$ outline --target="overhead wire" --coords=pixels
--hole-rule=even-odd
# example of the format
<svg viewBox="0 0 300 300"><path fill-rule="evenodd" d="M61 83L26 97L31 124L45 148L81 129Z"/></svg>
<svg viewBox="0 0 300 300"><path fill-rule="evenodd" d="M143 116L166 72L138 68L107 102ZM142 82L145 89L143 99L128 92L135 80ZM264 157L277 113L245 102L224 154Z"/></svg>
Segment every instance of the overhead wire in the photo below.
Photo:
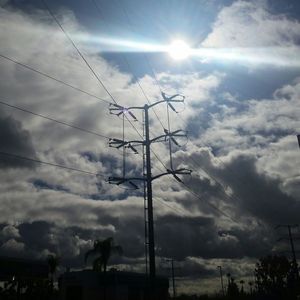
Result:
<svg viewBox="0 0 300 300"><path fill-rule="evenodd" d="M46 8L48 12L53 19L56 23L67 38L74 48L78 54L92 73L97 80L106 92L115 103L116 103L116 101L113 96L109 91L100 78L96 73L90 64L82 53L76 45L71 37L63 27L52 11L48 5L46 0L41 0Z"/></svg>
<svg viewBox="0 0 300 300"><path fill-rule="evenodd" d="M11 108L30 114L37 116L56 123L84 132L90 134L107 139L109 139L110 138L102 134L86 129L80 127L76 125L70 124L66 122L55 119L51 117L40 114L24 108L14 105L8 103L3 101L3 98L0 98L0 105L4 105Z"/></svg>
<svg viewBox="0 0 300 300"><path fill-rule="evenodd" d="M131 66L128 59L127 58L126 54L122 54L121 52L121 56L123 60L130 72L133 77L134 81L136 82L144 98L145 98L149 105L151 105L152 104L137 76L135 74L132 67ZM91 0L98 14L102 20L104 20L102 11L101 10L99 3L95 0ZM164 126L161 120L158 116L156 111L154 107L151 107L152 110L156 116L157 119L161 125L164 130ZM107 27L108 28L107 22L105 22ZM119 4L122 5L122 3ZM153 134L151 131L150 132Z"/></svg>
<svg viewBox="0 0 300 300"><path fill-rule="evenodd" d="M117 1L119 2L121 9L122 7L123 14L124 14L128 24L132 31L134 29L133 25L125 8L123 3L119 0ZM147 101L151 106L151 102L146 94L143 89L137 77L136 80L142 92L147 100ZM156 117L163 129L165 129L165 128L160 118L159 118L155 108L153 106L152 109ZM126 62L130 69L132 69L131 68L127 59L125 55L124 54L125 60ZM148 61L148 65L149 63L148 58L146 57L144 53L143 53L145 60ZM161 94L163 92L159 85L160 90ZM156 81L157 79L154 73L153 74ZM95 2L95 0L92 1ZM132 73L134 74L133 71Z"/></svg>
<svg viewBox="0 0 300 300"><path fill-rule="evenodd" d="M0 57L9 61L13 63L29 70L45 77L52 80L62 84L70 88L85 94L91 97L95 98L108 104L112 103L111 102L107 100L97 96L80 88L79 88L64 81L56 78L50 75L24 63L18 61L12 58L0 53Z"/></svg>
<svg viewBox="0 0 300 300"><path fill-rule="evenodd" d="M10 153L4 151L0 151L0 155L1 155L17 159L24 160L32 162L37 163L48 165L65 169L82 173L89 175L104 177L105 177L105 175L100 173L96 173L80 169L72 167L62 165L44 161L29 157L16 154Z"/></svg>
<svg viewBox="0 0 300 300"><path fill-rule="evenodd" d="M47 3L46 0L41 0L49 14L53 19L58 26L65 35L81 58L97 80L115 104L119 106L119 105L116 100L105 85L100 78L96 73L93 68L79 49L71 37L63 27L50 8ZM125 116L128 121L133 128L138 134L141 138L142 136L134 125L127 116Z"/></svg>

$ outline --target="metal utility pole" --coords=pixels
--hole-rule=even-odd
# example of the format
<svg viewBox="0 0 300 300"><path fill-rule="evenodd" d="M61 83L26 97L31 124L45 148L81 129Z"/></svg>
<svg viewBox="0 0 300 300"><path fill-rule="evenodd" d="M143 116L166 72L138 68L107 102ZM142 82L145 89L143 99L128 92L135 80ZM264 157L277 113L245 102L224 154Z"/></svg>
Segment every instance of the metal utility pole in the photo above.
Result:
<svg viewBox="0 0 300 300"><path fill-rule="evenodd" d="M297 261L296 255L293 238L291 229L294 228L298 227L298 225L297 224L293 225L289 225L290 224L286 225L279 225L275 228L278 228L283 227L288 229L288 235L289 235L288 239L290 243L292 255L293 263L294 272L297 279L299 279L299 273ZM278 240L281 240L285 238L282 238Z"/></svg>
<svg viewBox="0 0 300 300"><path fill-rule="evenodd" d="M146 169L146 175L147 191L147 195L148 203L147 201L148 217L148 225L149 259L149 265L150 277L155 277L156 273L155 262L155 248L154 233L153 214L153 210L152 187L152 183L151 162L151 158L150 143L151 145L149 134L149 106L145 104L144 108L145 118L145 135Z"/></svg>
<svg viewBox="0 0 300 300"><path fill-rule="evenodd" d="M154 103L140 107L125 107L115 104L111 104L110 113L118 116L125 115L132 117L134 121L138 119L132 114L132 110L140 110L144 112L145 140L136 140L128 141L117 139L110 139L109 144L112 147L118 148L125 147L129 148L137 154L137 151L135 147L141 145L145 147L146 163L146 174L142 177L118 177L109 177L109 183L120 185L124 183L128 183L134 188L138 188L134 181L142 181L146 182L147 191L146 196L147 194L148 239L149 267L149 271L150 279L154 279L156 275L155 252L154 226L153 221L153 210L152 187L152 181L166 175L173 175L177 181L181 182L180 178L176 175L186 175L191 174L191 170L183 168L175 170L171 167L170 169L166 169L167 172L152 176L151 163L151 144L154 142L171 140L176 143L175 137L186 137L186 134L182 130L178 130L171 132L165 129L164 130L164 134L150 140L149 131L149 109L161 103L166 103L173 111L177 112L171 103L184 102L184 97L178 94L168 97L163 92L162 95L163 99Z"/></svg>
<svg viewBox="0 0 300 300"><path fill-rule="evenodd" d="M224 298L225 295L224 286L223 281L223 277L222 266L218 266L218 268L220 273L220 277L222 292Z"/></svg>
<svg viewBox="0 0 300 300"><path fill-rule="evenodd" d="M172 281L173 297L174 298L176 297L176 293L175 280L174 263L174 259L165 259L166 262L170 262L171 264L171 271Z"/></svg>

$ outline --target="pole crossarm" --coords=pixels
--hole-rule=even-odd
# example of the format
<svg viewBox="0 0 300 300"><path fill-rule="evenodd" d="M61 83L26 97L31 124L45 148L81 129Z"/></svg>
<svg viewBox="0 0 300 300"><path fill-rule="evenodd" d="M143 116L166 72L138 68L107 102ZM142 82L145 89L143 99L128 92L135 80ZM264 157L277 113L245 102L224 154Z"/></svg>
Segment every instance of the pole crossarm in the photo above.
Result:
<svg viewBox="0 0 300 300"><path fill-rule="evenodd" d="M135 187L138 189L138 186L131 181L147 181L147 178L145 177L113 177L113 176L108 178L108 182L111 184L121 185L122 184L126 182ZM173 175L177 181L182 182L182 180L176 175L190 175L192 172L192 170L181 168L182 169L173 170L167 169L165 173L161 173L155 176L153 176L151 177L151 181L155 180L161 177L168 175Z"/></svg>
<svg viewBox="0 0 300 300"><path fill-rule="evenodd" d="M138 120L134 114L129 110L129 108L124 107L117 104L111 103L109 109L110 114L116 115L117 116L121 116L123 113L124 115L128 114L132 117L134 121L138 121Z"/></svg>
<svg viewBox="0 0 300 300"><path fill-rule="evenodd" d="M142 141L124 141L119 139L113 138L108 140L110 141L108 142L109 146L117 149L124 147L130 149L136 154L138 154L138 152L135 146L143 145L145 143Z"/></svg>
<svg viewBox="0 0 300 300"><path fill-rule="evenodd" d="M128 182L133 189L139 189L139 188L136 184L131 181L134 180L143 180L144 182L144 179L139 177L126 178L124 177L109 177L108 179L108 183L111 184L116 184L118 186L124 183Z"/></svg>
<svg viewBox="0 0 300 300"><path fill-rule="evenodd" d="M139 153L138 152L135 148L135 146L145 145L145 141L140 140L136 140L124 141L120 139L114 138L110 138L108 143L110 147L113 147L118 149L122 147L129 148L135 153ZM165 134L159 136L154 138L149 141L150 143L167 141L169 137L173 142L175 145L180 146L178 142L173 138L178 137L187 137L187 132L183 130L180 129L172 132L170 132L166 129L164 129Z"/></svg>
<svg viewBox="0 0 300 300"><path fill-rule="evenodd" d="M174 107L171 103L172 102L184 102L185 96L184 96L180 94L176 94L171 96L167 96L166 94L162 92L163 93L161 93L164 100L165 101L166 101L168 105L173 111L177 113L176 109Z"/></svg>
<svg viewBox="0 0 300 300"><path fill-rule="evenodd" d="M191 175L192 171L192 170L187 169L183 168L175 170L173 170L167 169L166 171L168 172L162 173L152 177L152 181L166 175L173 175L173 176L178 182L182 183L182 180L176 175Z"/></svg>
<svg viewBox="0 0 300 300"><path fill-rule="evenodd" d="M187 137L187 132L183 130L180 129L172 132L170 132L166 129L164 129L164 133L166 134L161 135L150 140L150 144L151 143L158 141L167 141L167 138L170 138L173 142L174 143L178 146L180 146L176 140L175 141L174 137Z"/></svg>
<svg viewBox="0 0 300 300"><path fill-rule="evenodd" d="M173 111L177 112L176 110L171 103L180 103L184 102L185 96L184 96L180 94L176 94L171 96L167 96L165 93L161 93L163 100L160 100L154 103L143 106L133 106L127 107L119 105L114 103L110 103L109 111L112 114L119 116L123 114L130 114L133 119L137 121L137 119L133 113L132 114L131 110L143 110L151 108L161 103L167 102Z"/></svg>

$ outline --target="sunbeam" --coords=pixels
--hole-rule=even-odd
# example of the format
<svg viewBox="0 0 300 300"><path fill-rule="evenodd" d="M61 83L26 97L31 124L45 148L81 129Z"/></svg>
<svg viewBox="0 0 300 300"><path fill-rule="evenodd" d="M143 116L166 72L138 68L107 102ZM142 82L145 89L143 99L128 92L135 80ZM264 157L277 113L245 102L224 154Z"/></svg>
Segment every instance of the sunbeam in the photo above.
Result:
<svg viewBox="0 0 300 300"><path fill-rule="evenodd" d="M243 48L239 47L229 48L210 48L206 47L190 48L187 44L180 40L175 41L169 45L146 41L141 42L133 40L129 40L116 37L101 37L93 35L82 34L80 35L75 35L75 40L98 47L100 52L122 53L123 52L166 53L176 60L181 60L190 57L196 59L202 63L227 62L233 62L245 65L251 65L255 66L264 65L268 65L280 67L300 67L300 47L295 46L291 47L275 47Z"/></svg>

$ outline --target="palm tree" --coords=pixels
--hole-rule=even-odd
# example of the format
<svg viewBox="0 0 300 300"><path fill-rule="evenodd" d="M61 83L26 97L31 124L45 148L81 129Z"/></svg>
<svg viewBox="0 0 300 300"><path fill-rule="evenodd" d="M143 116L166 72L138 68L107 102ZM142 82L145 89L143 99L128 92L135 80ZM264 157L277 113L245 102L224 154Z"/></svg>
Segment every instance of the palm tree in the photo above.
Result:
<svg viewBox="0 0 300 300"><path fill-rule="evenodd" d="M241 293L244 293L244 282L245 284L244 280L240 280L241 287L241 291L240 289Z"/></svg>
<svg viewBox="0 0 300 300"><path fill-rule="evenodd" d="M86 252L85 257L85 263L87 263L88 258L91 256L96 256L96 257L93 262L93 270L97 271L106 272L107 266L108 261L111 255L111 254L116 253L120 255L123 253L122 247L118 245L114 245L114 242L112 237L110 237L103 240L95 240L94 242L93 249L90 250Z"/></svg>
<svg viewBox="0 0 300 300"><path fill-rule="evenodd" d="M253 283L254 282L250 281L248 283L250 287L250 293L252 296L252 289Z"/></svg>

